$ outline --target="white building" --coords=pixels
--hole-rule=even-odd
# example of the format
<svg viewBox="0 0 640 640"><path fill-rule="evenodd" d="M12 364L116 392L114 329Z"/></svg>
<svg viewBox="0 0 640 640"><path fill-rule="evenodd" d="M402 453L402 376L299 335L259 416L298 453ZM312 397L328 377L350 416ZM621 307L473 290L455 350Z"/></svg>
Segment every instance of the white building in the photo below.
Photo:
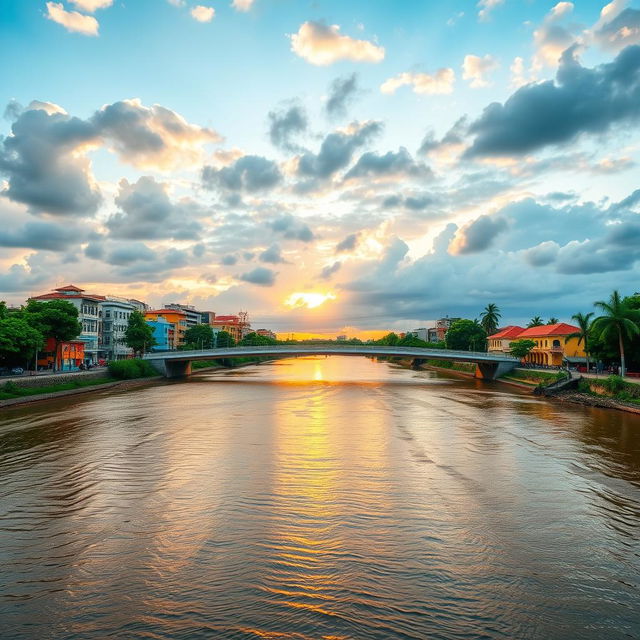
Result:
<svg viewBox="0 0 640 640"><path fill-rule="evenodd" d="M107 360L118 360L132 356L132 350L125 343L125 334L127 329L129 317L133 311L139 310L134 302L126 299L111 296L107 296L101 304L100 316L101 326L99 347L101 357Z"/></svg>

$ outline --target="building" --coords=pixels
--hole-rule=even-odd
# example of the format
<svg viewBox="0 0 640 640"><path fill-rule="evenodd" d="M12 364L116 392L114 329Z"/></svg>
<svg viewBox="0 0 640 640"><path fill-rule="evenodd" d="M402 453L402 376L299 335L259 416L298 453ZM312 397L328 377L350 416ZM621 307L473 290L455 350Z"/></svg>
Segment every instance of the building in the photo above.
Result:
<svg viewBox="0 0 640 640"><path fill-rule="evenodd" d="M578 338L566 338L571 334L579 331L578 327L564 323L551 324L528 328L508 327L493 335L488 337L490 351L502 349L505 341L512 342L516 340L527 339L535 342L535 346L524 360L535 365L559 367L566 363L575 365L587 362L583 344L578 344ZM509 338L501 335L508 331Z"/></svg>
<svg viewBox="0 0 640 640"><path fill-rule="evenodd" d="M101 303L100 316L100 337L99 346L100 356L107 360L117 360L132 357L133 350L125 345L125 336L130 315L140 308L131 300L109 296Z"/></svg>
<svg viewBox="0 0 640 640"><path fill-rule="evenodd" d="M427 342L438 342L440 341L438 337L438 332L437 328L433 327L434 328L428 328L427 331Z"/></svg>
<svg viewBox="0 0 640 640"><path fill-rule="evenodd" d="M420 328L407 332L407 335L409 335L419 339L423 341L428 341L428 332L429 330L425 328Z"/></svg>
<svg viewBox="0 0 640 640"><path fill-rule="evenodd" d="M436 321L436 330L437 342L445 340L446 333L452 324L461 318L450 318L447 316Z"/></svg>
<svg viewBox="0 0 640 640"><path fill-rule="evenodd" d="M44 302L57 299L66 300L74 305L78 310L78 320L81 324L82 329L78 339L84 343L84 364L93 364L97 362L99 349L100 307L106 297L92 294L86 294L85 290L70 284L66 286L55 289L51 292L30 298L30 300L42 301Z"/></svg>
<svg viewBox="0 0 640 640"><path fill-rule="evenodd" d="M200 314L201 318L200 322L203 324L207 324L214 327L214 323L216 315L214 312L210 311L201 311Z"/></svg>
<svg viewBox="0 0 640 640"><path fill-rule="evenodd" d="M275 340L277 340L277 335L271 331L266 329L257 329L255 332L257 335L269 338Z"/></svg>
<svg viewBox="0 0 640 640"><path fill-rule="evenodd" d="M524 328L516 325L511 325L501 329L495 334L492 335L487 338L488 350L490 352L495 352L506 355L510 354L510 343L517 339L521 332L524 331Z"/></svg>
<svg viewBox="0 0 640 640"><path fill-rule="evenodd" d="M175 339L175 329L174 325L166 320L163 316L159 315L154 320L148 319L146 320L147 324L153 328L153 336L157 344L150 349L153 351L166 351L174 349Z"/></svg>
<svg viewBox="0 0 640 640"><path fill-rule="evenodd" d="M53 369L57 371L77 371L84 364L85 356L84 349L85 343L79 340L62 341L58 343L52 338L47 338L43 350L39 352L37 361L38 369Z"/></svg>
<svg viewBox="0 0 640 640"><path fill-rule="evenodd" d="M201 312L197 311L194 306L190 305L186 305L175 303L165 304L164 307L166 309L170 309L182 311L185 313L185 318L187 329L197 325L202 323L202 317Z"/></svg>
<svg viewBox="0 0 640 640"><path fill-rule="evenodd" d="M180 309L170 308L164 308L162 309L145 311L145 321L155 321L161 319L174 326L173 341L169 349L175 349L181 346L185 343L185 333L188 327L187 320L187 316L186 312Z"/></svg>
<svg viewBox="0 0 640 640"><path fill-rule="evenodd" d="M347 338L347 336L345 335L338 335L336 339L339 342L346 342Z"/></svg>
<svg viewBox="0 0 640 640"><path fill-rule="evenodd" d="M248 320L248 314L245 312L241 312L237 315L216 315L214 321L213 326L221 331L227 331L234 339L237 342L247 335L252 332L250 324Z"/></svg>

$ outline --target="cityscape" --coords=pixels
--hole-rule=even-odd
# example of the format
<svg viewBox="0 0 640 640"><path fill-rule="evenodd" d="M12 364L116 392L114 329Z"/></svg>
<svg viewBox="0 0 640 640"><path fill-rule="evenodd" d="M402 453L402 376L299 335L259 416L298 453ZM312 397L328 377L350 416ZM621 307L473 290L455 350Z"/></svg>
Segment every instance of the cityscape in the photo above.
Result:
<svg viewBox="0 0 640 640"><path fill-rule="evenodd" d="M640 640L640 0L349 0L3 0L0 12L0 495L0 637L12 640L429 640Z"/></svg>

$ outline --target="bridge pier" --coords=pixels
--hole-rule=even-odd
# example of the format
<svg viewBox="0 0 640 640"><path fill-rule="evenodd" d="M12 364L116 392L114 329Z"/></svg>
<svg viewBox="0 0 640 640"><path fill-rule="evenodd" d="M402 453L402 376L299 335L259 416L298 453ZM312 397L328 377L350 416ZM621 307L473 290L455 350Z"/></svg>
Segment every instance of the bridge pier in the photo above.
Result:
<svg viewBox="0 0 640 640"><path fill-rule="evenodd" d="M158 372L168 378L175 378L188 377L191 373L191 361L185 360L151 360L151 363Z"/></svg>
<svg viewBox="0 0 640 640"><path fill-rule="evenodd" d="M476 366L475 378L486 380L494 380L510 371L515 367L517 363L503 362L478 362Z"/></svg>

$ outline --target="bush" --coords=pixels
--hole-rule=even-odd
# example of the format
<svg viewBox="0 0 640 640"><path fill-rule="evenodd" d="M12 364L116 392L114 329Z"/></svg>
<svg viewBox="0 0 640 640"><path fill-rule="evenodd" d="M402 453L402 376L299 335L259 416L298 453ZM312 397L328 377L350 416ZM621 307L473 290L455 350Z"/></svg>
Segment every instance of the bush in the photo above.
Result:
<svg viewBox="0 0 640 640"><path fill-rule="evenodd" d="M624 389L625 385L624 379L621 377L616 375L612 375L602 382L602 387L607 391L613 394L617 394Z"/></svg>
<svg viewBox="0 0 640 640"><path fill-rule="evenodd" d="M159 375L158 373L148 361L139 359L129 359L109 362L108 366L109 374L113 377L120 380L155 376Z"/></svg>

